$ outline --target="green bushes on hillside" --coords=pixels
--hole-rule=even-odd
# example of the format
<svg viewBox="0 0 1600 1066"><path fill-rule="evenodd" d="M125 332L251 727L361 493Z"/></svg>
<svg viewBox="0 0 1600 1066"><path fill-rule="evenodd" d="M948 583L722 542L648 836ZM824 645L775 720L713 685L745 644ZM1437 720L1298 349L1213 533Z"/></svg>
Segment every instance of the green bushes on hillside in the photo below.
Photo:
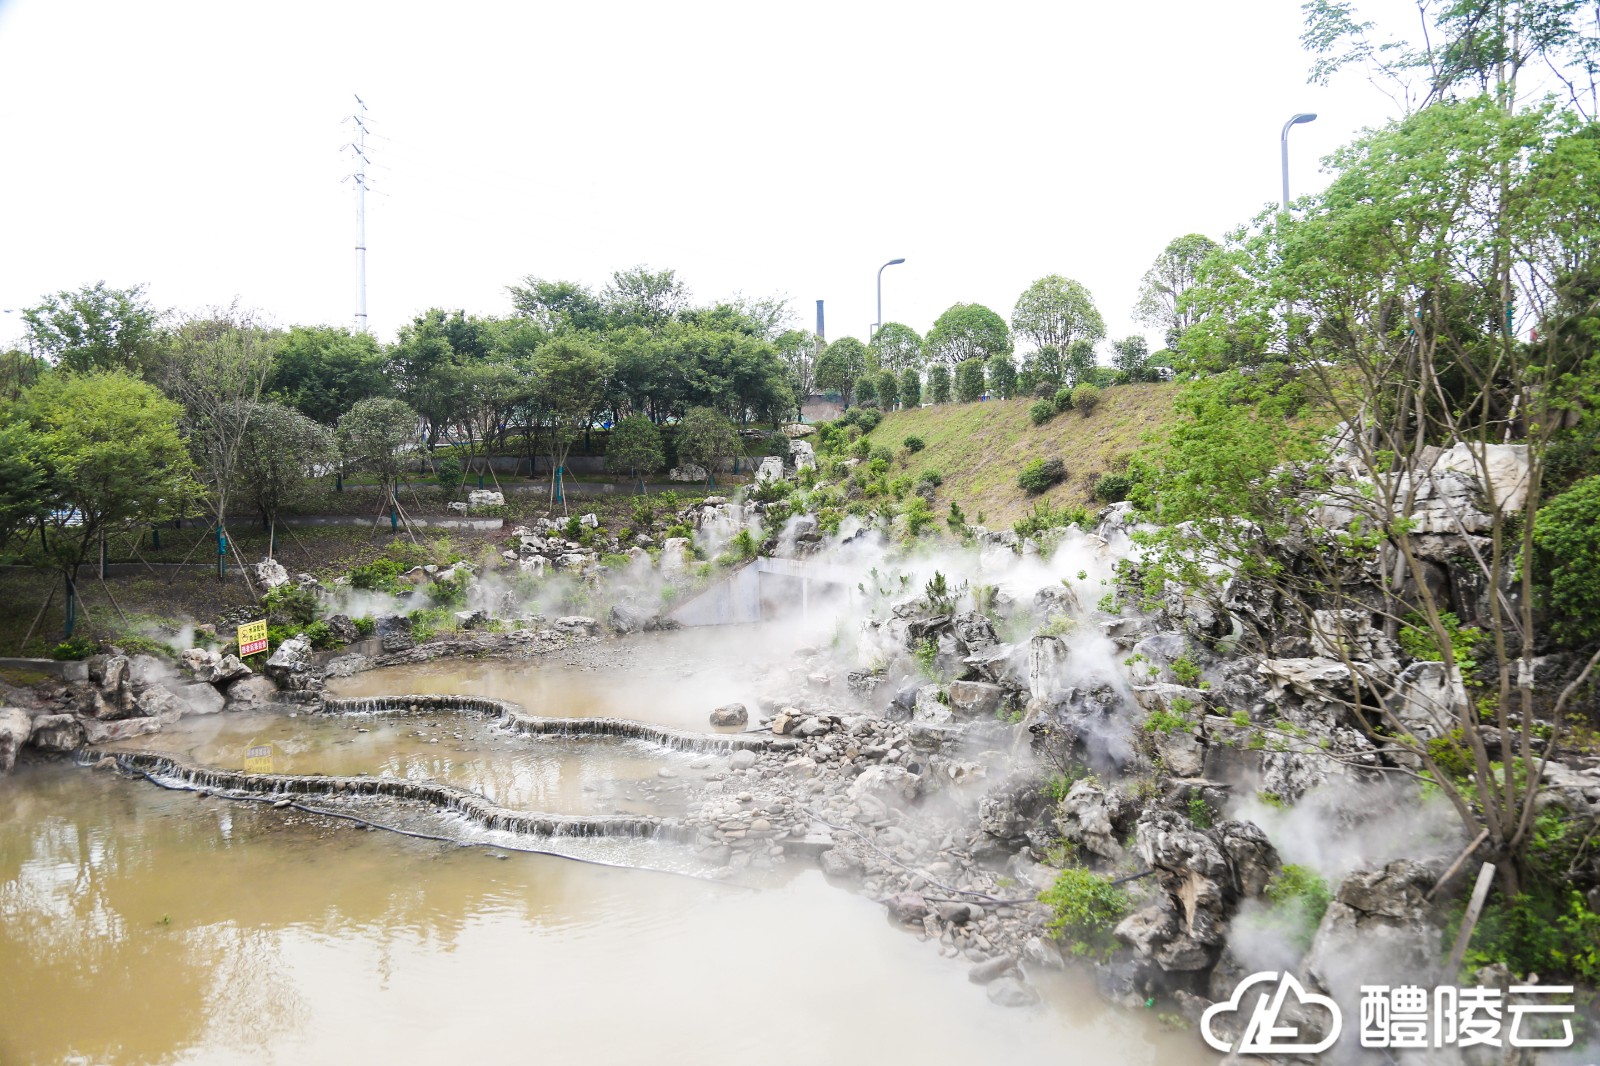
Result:
<svg viewBox="0 0 1600 1066"><path fill-rule="evenodd" d="M1065 464L1058 457L1049 459L1036 459L1026 464L1020 473L1017 482L1018 486L1030 494L1037 495L1044 492L1066 478Z"/></svg>

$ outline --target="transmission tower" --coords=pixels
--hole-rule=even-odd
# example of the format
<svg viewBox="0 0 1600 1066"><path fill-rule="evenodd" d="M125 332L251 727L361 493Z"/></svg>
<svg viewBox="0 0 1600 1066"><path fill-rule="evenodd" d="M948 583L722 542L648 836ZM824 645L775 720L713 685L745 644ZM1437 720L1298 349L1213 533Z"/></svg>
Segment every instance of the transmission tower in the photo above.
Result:
<svg viewBox="0 0 1600 1066"><path fill-rule="evenodd" d="M368 332L366 297L366 264L365 201L368 181L366 172L368 164L366 144L366 106L358 95L354 94L359 110L345 120L355 125L356 133L355 140L345 145L343 149L351 152L356 165L356 171L345 179L354 183L356 198L356 220L357 234L355 247L357 281L355 327L360 332Z"/></svg>

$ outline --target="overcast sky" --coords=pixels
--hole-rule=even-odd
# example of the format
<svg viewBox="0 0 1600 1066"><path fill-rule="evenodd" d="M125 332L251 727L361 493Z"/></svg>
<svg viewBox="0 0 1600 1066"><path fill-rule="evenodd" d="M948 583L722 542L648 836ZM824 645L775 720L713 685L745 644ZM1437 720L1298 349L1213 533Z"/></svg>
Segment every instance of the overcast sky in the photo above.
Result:
<svg viewBox="0 0 1600 1066"><path fill-rule="evenodd" d="M0 0L0 310L26 308L45 293L102 279L117 287L145 282L156 305L186 311L239 299L284 323L351 323L354 309L354 212L347 124L358 92L369 106L368 301L373 331L383 339L427 306L507 314L506 286L529 274L603 285L611 271L637 264L674 268L699 300L783 294L809 328L817 299L826 300L828 337L866 336L875 315L874 274L884 260L907 258L884 273L884 317L924 331L954 301L982 302L1006 316L1030 280L1056 272L1087 284L1116 337L1136 329L1129 314L1141 273L1170 238L1193 230L1217 237L1278 197L1280 126L1297 110L1321 115L1291 134L1291 181L1296 195L1322 186L1319 158L1389 113L1390 102L1356 77L1325 90L1308 85L1296 0L1004 3L406 3ZM16 313L0 316L0 343L22 335Z"/></svg>

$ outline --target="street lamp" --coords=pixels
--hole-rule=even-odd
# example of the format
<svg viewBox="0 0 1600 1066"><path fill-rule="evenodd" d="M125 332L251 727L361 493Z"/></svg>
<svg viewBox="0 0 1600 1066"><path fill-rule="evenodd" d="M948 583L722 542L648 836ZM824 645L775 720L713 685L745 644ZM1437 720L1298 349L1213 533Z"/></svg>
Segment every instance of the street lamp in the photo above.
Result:
<svg viewBox="0 0 1600 1066"><path fill-rule="evenodd" d="M1298 113L1291 117L1282 129L1280 140L1281 148L1282 174L1282 200L1283 208L1287 210L1289 203L1289 187L1287 139L1290 129L1295 125L1314 121L1318 116L1314 113Z"/></svg>
<svg viewBox="0 0 1600 1066"><path fill-rule="evenodd" d="M872 340L883 324L881 289L882 276L883 270L889 266L903 264L906 260L902 258L896 258L882 265L877 272L877 318L872 333Z"/></svg>

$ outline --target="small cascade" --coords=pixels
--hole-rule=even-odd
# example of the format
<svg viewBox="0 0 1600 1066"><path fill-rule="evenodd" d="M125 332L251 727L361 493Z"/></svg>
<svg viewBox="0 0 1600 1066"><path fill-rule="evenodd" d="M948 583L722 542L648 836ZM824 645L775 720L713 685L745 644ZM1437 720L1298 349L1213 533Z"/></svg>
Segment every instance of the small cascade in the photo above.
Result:
<svg viewBox="0 0 1600 1066"><path fill-rule="evenodd" d="M465 713L494 719L502 729L528 736L545 736L565 738L607 737L640 741L678 752L713 754L725 754L742 750L760 751L793 749L797 742L791 738L762 733L734 734L699 733L614 717L583 717L551 718L528 715L512 702L484 697L457 695L426 695L415 694L375 697L327 698L321 703L322 713L357 715L417 714L433 712Z"/></svg>
<svg viewBox="0 0 1600 1066"><path fill-rule="evenodd" d="M457 787L433 782L379 777L341 777L320 775L255 774L242 771L192 766L174 754L150 751L129 752L90 750L82 753L87 762L110 756L122 770L145 774L161 783L220 793L292 798L297 796L350 797L379 797L423 803L445 812L456 814L482 829L549 838L632 838L684 843L694 840L694 832L674 821L645 815L562 815L512 810L498 806L477 794Z"/></svg>

